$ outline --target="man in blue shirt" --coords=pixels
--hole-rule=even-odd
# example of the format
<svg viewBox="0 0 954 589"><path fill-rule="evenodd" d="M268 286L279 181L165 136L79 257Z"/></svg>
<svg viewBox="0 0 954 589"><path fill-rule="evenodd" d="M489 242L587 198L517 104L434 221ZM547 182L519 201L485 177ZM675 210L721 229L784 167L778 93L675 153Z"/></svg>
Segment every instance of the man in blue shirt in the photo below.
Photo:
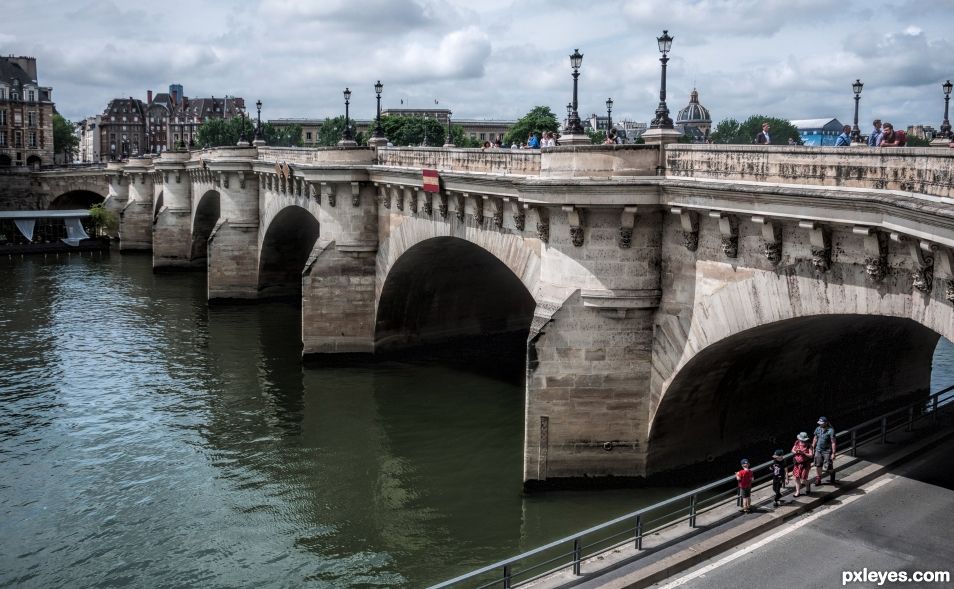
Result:
<svg viewBox="0 0 954 589"><path fill-rule="evenodd" d="M850 133L852 128L848 125L844 125L842 133L836 138L835 146L850 146L851 142Z"/></svg>
<svg viewBox="0 0 954 589"><path fill-rule="evenodd" d="M531 149L536 149L540 147L539 143L539 139L535 133L531 133L528 139L527 143L527 147Z"/></svg>
<svg viewBox="0 0 954 589"><path fill-rule="evenodd" d="M816 467L815 485L820 485L823 468L826 468L830 474L830 479L833 484L834 478L833 461L835 457L836 447L835 431L828 421L826 417L820 417L818 421L818 426L814 432L814 437L812 443L814 450L814 464Z"/></svg>
<svg viewBox="0 0 954 589"><path fill-rule="evenodd" d="M882 135L882 131L881 130L882 124L880 119L875 119L873 122L873 129L868 138L867 145L870 147L877 147L880 143Z"/></svg>

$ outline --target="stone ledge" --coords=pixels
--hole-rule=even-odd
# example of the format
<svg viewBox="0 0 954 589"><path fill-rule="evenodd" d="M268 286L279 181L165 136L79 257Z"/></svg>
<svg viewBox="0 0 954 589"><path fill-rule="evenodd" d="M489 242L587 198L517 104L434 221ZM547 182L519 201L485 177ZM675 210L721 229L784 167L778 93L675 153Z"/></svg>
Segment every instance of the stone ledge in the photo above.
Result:
<svg viewBox="0 0 954 589"><path fill-rule="evenodd" d="M620 311L624 314L626 309L645 309L658 307L661 299L662 293L660 289L620 289L610 290L582 289L580 295L584 307L592 307L607 311Z"/></svg>

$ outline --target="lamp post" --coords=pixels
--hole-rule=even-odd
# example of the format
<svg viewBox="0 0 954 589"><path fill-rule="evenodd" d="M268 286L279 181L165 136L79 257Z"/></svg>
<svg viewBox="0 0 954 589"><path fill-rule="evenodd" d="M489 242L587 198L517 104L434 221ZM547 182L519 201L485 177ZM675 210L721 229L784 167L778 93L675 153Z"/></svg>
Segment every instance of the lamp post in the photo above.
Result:
<svg viewBox="0 0 954 589"><path fill-rule="evenodd" d="M673 122L669 115L669 111L666 102L666 69L669 59L667 55L671 48L673 37L668 35L668 30L664 30L662 36L657 38L658 47L662 57L660 58L661 66L661 78L660 101L655 114L655 117L649 128L658 129L673 129Z"/></svg>
<svg viewBox="0 0 954 589"><path fill-rule="evenodd" d="M568 116L567 127L564 135L561 139L561 143L569 145L578 144L590 144L591 142L588 135L584 131L579 117L578 102L578 80L583 56L577 48L570 56L570 64L572 69L573 85L573 92L572 101L568 106Z"/></svg>
<svg viewBox="0 0 954 589"><path fill-rule="evenodd" d="M241 122L241 131L239 140L236 146L243 147L249 147L250 143L247 134L247 120L244 113L240 114Z"/></svg>
<svg viewBox="0 0 954 589"><path fill-rule="evenodd" d="M349 117L349 109L351 93L350 89L346 88L343 93L346 108L344 126L341 136L341 138L337 144L339 146L354 146L356 143L353 138L350 126Z"/></svg>
<svg viewBox="0 0 954 589"><path fill-rule="evenodd" d="M381 96L383 89L383 85L379 79L374 86L374 90L376 94L377 104L377 110L375 128L372 136L369 141L369 145L378 146L382 146L387 144L387 140L383 132L383 129L381 123Z"/></svg>
<svg viewBox="0 0 954 589"><path fill-rule="evenodd" d="M940 132L943 137L947 138L951 138L952 135L951 130L951 125L948 117L949 111L949 102L951 93L954 86L950 80L948 80L941 86L945 96L944 118L940 128Z"/></svg>
<svg viewBox="0 0 954 589"><path fill-rule="evenodd" d="M453 141L451 130L451 116L452 112L448 111L447 128L447 135L445 139L444 148L451 148L456 147Z"/></svg>
<svg viewBox="0 0 954 589"><path fill-rule="evenodd" d="M863 83L857 78L856 81L852 84L852 88L855 95L854 97L855 103L854 116L854 120L851 135L851 139L852 143L856 143L860 142L860 130L858 125L859 109L860 94L863 88Z"/></svg>
<svg viewBox="0 0 954 589"><path fill-rule="evenodd" d="M253 145L256 146L265 145L266 143L263 135L263 131L261 121L261 116L262 102L260 99L256 101L257 119L256 128L255 128Z"/></svg>
<svg viewBox="0 0 954 589"><path fill-rule="evenodd" d="M607 116L607 136L612 131L613 127L611 114L613 105L613 101L611 97L606 100Z"/></svg>

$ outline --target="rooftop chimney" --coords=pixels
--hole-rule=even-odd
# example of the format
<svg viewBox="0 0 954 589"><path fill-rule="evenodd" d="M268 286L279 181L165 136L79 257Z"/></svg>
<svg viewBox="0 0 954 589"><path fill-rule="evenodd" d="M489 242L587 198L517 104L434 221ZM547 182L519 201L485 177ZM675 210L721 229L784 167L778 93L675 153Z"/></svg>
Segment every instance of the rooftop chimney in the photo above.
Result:
<svg viewBox="0 0 954 589"><path fill-rule="evenodd" d="M151 105L153 101L153 91L151 90L147 90L147 105Z"/></svg>

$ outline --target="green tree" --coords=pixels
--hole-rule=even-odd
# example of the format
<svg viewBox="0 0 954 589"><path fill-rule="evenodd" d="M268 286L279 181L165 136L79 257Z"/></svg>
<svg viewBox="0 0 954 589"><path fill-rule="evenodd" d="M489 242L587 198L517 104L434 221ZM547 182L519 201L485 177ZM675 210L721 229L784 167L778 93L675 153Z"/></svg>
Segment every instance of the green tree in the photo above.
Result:
<svg viewBox="0 0 954 589"><path fill-rule="evenodd" d="M229 119L208 119L200 125L196 133L196 145L201 148L206 147L233 146L237 145L244 129L248 141L252 141L254 137L254 126L249 119L242 117L233 117Z"/></svg>
<svg viewBox="0 0 954 589"><path fill-rule="evenodd" d="M382 125L385 135L392 144L398 146L427 146L438 147L444 145L446 138L447 128L434 118L397 116L382 117ZM461 138L464 133L461 129Z"/></svg>
<svg viewBox="0 0 954 589"><path fill-rule="evenodd" d="M75 136L75 125L57 113L54 113L52 119L54 149L54 153L63 155L67 163L72 161L80 140Z"/></svg>
<svg viewBox="0 0 954 589"><path fill-rule="evenodd" d="M535 132L541 135L546 131L558 132L559 126L559 122L555 114L546 106L536 106L516 122L514 126L504 135L503 144L507 146L517 143L525 142L531 132Z"/></svg>
<svg viewBox="0 0 954 589"><path fill-rule="evenodd" d="M262 125L262 133L267 145L273 146L290 147L299 147L303 145L302 134L302 129L300 125L296 124L280 127L276 127L267 122ZM254 129L252 133L252 139L254 136Z"/></svg>
<svg viewBox="0 0 954 589"><path fill-rule="evenodd" d="M586 128L585 130L592 144L597 145L603 144L605 140L606 136L604 132L596 130L590 128Z"/></svg>
<svg viewBox="0 0 954 589"><path fill-rule="evenodd" d="M114 232L118 227L118 217L114 212L106 208L103 203L99 203L92 206L89 210L91 219L97 235L108 234Z"/></svg>
<svg viewBox="0 0 954 589"><path fill-rule="evenodd" d="M930 146L930 142L928 140L910 135L906 135L906 139L905 146L910 147L926 147Z"/></svg>
<svg viewBox="0 0 954 589"><path fill-rule="evenodd" d="M790 137L798 144L802 144L801 137L797 129L788 120L760 115L752 115L741 123L731 118L719 122L710 137L714 143L733 144L750 144L754 142L756 137L761 131L761 123L768 122L770 126L771 145L788 145Z"/></svg>
<svg viewBox="0 0 954 589"><path fill-rule="evenodd" d="M345 124L345 119L343 115L332 118L326 118L319 130L317 140L318 145L325 146L335 146L341 139ZM354 132L355 121L351 118L349 121L352 127L352 135L355 141L360 145L367 145L367 136L362 132Z"/></svg>
<svg viewBox="0 0 954 589"><path fill-rule="evenodd" d="M482 147L483 142L466 134L462 126L451 124L451 135L455 146L461 148L477 148Z"/></svg>

